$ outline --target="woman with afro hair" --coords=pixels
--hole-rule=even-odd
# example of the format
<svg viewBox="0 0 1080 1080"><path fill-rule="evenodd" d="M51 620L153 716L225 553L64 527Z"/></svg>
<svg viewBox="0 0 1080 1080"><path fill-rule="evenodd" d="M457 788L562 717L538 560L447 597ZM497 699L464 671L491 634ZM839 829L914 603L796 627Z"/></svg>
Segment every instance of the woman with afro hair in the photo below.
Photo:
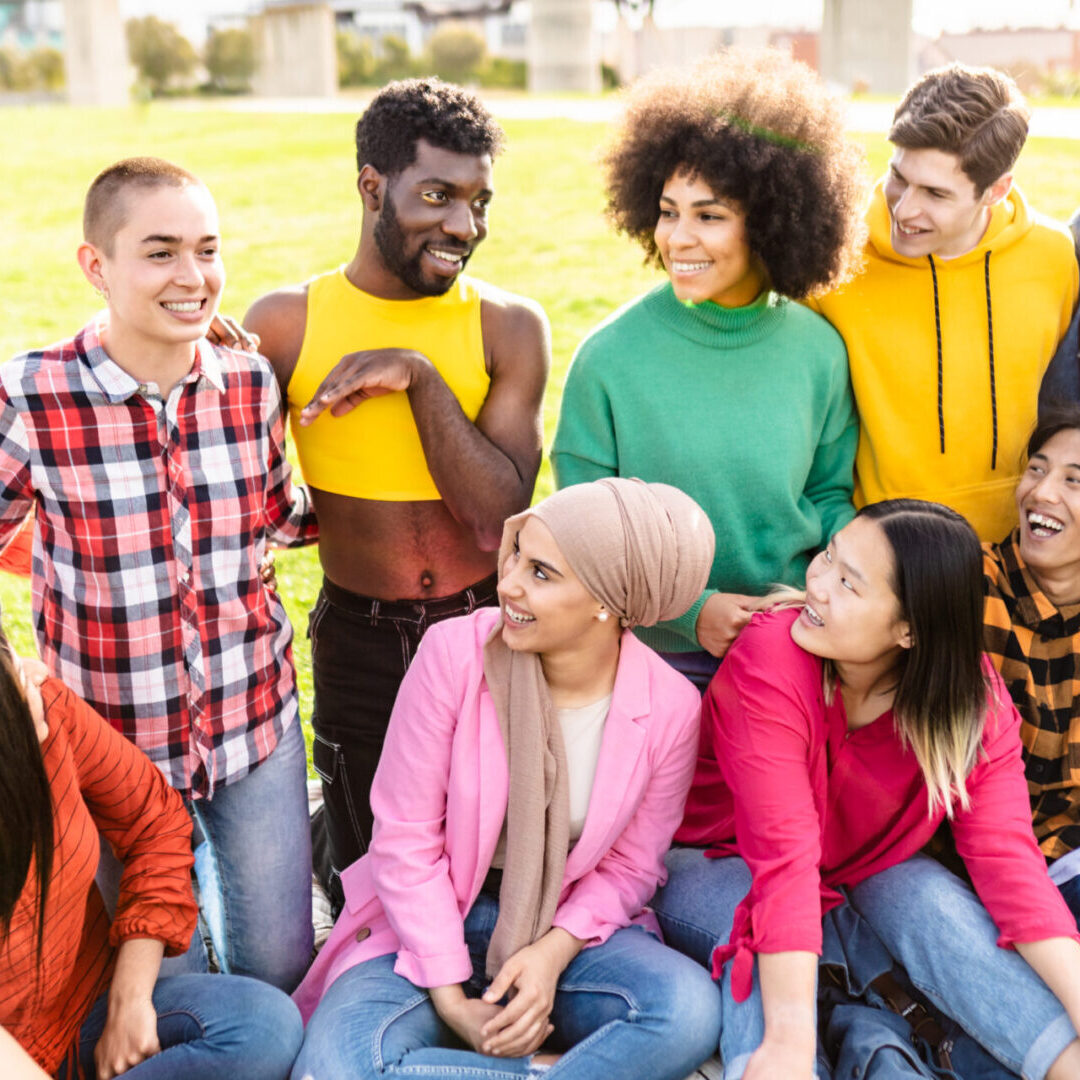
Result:
<svg viewBox="0 0 1080 1080"><path fill-rule="evenodd" d="M589 334L576 353L566 383L552 457L559 487L617 474L680 486L706 510L716 531L716 554L707 588L683 617L639 633L702 689L727 648L771 585L800 583L811 558L852 516L853 463L858 433L844 343L827 321L795 301L830 289L848 276L861 245L862 154L843 137L839 105L808 68L775 52L731 51L711 56L689 71L658 73L633 85L604 160L609 215L618 229L638 241L669 279L615 312Z"/></svg>

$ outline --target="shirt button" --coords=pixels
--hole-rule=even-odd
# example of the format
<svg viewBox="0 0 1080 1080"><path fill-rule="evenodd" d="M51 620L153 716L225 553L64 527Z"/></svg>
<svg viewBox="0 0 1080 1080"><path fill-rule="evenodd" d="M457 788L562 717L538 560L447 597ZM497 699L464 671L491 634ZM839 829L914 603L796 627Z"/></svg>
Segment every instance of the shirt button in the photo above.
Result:
<svg viewBox="0 0 1080 1080"><path fill-rule="evenodd" d="M184 571L180 577L180 581L184 583L188 583L190 579L190 571Z"/></svg>
<svg viewBox="0 0 1080 1080"><path fill-rule="evenodd" d="M360 927L355 936L356 943L361 943L369 937L371 933L370 928L366 927Z"/></svg>

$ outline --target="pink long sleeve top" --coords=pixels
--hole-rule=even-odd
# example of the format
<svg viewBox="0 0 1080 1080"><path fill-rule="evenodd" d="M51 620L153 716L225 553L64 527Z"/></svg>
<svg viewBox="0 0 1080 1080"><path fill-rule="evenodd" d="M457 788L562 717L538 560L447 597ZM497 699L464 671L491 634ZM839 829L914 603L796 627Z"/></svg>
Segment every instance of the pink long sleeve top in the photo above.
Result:
<svg viewBox="0 0 1080 1080"><path fill-rule="evenodd" d="M862 728L849 732L841 694L825 703L821 660L797 647L789 632L798 612L789 610L756 615L729 651L704 699L698 765L677 842L708 847L711 856L741 855L752 871L752 887L736 911L730 943L713 951L713 975L718 978L727 960L733 958L732 989L737 1001L750 993L754 954L795 950L821 953L823 914L842 901L837 887L849 887L912 856L927 843L946 814L940 806L928 814L928 793L914 753L900 741L890 710ZM998 927L1001 947L1054 937L1079 939L1075 922L1049 876L1033 835L1019 736L1019 718L998 675L987 662L988 703L981 755L967 782L971 807L954 806L952 834L979 896Z"/></svg>

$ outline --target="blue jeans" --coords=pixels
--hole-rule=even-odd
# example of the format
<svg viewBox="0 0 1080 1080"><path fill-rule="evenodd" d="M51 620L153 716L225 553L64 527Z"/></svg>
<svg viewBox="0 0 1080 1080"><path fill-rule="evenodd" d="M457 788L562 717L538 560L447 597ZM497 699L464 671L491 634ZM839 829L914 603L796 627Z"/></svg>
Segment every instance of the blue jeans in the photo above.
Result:
<svg viewBox="0 0 1080 1080"><path fill-rule="evenodd" d="M133 1080L285 1080L302 1041L303 1029L298 1009L284 993L256 980L235 976L184 975L160 979L153 990L153 1002L158 1018L157 1028L161 1051L123 1074ZM103 1031L109 998L104 994L93 1006L78 1034L78 1057L83 1074L92 1077L96 1075L93 1053ZM69 1080L66 1065L57 1072L57 1080Z"/></svg>
<svg viewBox="0 0 1080 1080"><path fill-rule="evenodd" d="M546 1047L566 1053L548 1069L533 1065L531 1057L499 1058L481 1054L463 1045L438 1016L427 992L393 972L394 954L376 958L348 970L331 985L308 1024L304 1044L293 1071L293 1080L366 1080L377 1077L419 1080L492 1080L544 1075L552 1080L592 1080L613 1076L625 1080L679 1080L713 1053L720 1022L719 997L707 974L639 927L617 930L605 944L582 950L561 975L550 1019L556 1030ZM475 973L465 989L470 996L479 996L486 984L484 966L487 947L498 911L498 902L482 893L466 918L465 933Z"/></svg>
<svg viewBox="0 0 1080 1080"><path fill-rule="evenodd" d="M933 859L917 855L862 882L849 892L851 905L868 921L898 963L906 970L913 984L944 1013L953 1018L998 1061L1027 1080L1041 1080L1057 1057L1077 1036L1070 1019L1055 996L1017 952L997 947L998 930L977 896L967 885Z"/></svg>
<svg viewBox="0 0 1080 1080"><path fill-rule="evenodd" d="M204 839L196 850L196 871L200 888L202 911L223 973L250 975L291 993L310 965L313 942L311 910L311 847L306 786L306 752L299 719L289 725L271 755L248 775L215 791L212 798L188 801L188 808ZM207 953L198 927L186 954L163 961L161 977L207 971ZM121 866L104 843L97 881L111 913L119 891Z"/></svg>
<svg viewBox="0 0 1080 1080"><path fill-rule="evenodd" d="M741 858L707 859L700 848L672 848L665 858L670 878L649 904L659 919L666 942L710 971L712 952L716 946L727 942L730 936L736 907L750 889L751 873ZM742 1076L751 1055L760 1045L764 1037L764 1018L755 959L753 991L744 1002L735 1002L731 989L731 963L726 966L720 983L722 1018L718 1052L724 1064L724 1080L735 1080ZM819 1059L818 1076L828 1077L829 1071Z"/></svg>
<svg viewBox="0 0 1080 1080"><path fill-rule="evenodd" d="M918 856L862 882L850 892L851 907L863 918L919 990L1005 1066L1031 1080L1042 1080L1049 1066L1076 1036L1063 1008L1026 962L1017 953L996 947L997 929L974 893L955 876L931 859ZM676 848L668 854L669 881L652 902L668 943L707 965L714 945L728 941L735 908L748 891L752 878L743 860L736 858L710 860L698 849ZM754 989L746 1001L736 1004L730 994L730 964L721 982L723 1017L720 1045L726 1080L740 1078L750 1054L759 1046L765 1032L756 963ZM818 1075L827 1075L819 1057ZM840 920L832 919L832 929L840 928Z"/></svg>

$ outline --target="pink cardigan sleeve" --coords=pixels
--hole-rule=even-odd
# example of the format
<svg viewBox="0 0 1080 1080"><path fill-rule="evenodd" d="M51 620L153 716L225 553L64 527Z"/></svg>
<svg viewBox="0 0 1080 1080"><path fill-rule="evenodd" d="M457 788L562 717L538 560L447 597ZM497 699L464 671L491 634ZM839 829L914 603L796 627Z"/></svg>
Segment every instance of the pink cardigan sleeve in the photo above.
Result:
<svg viewBox="0 0 1080 1080"><path fill-rule="evenodd" d="M718 976L724 960L735 957L733 993L741 1001L750 990L752 954L798 950L820 954L822 941L820 880L821 830L811 769L816 732L824 732L819 666L790 640L788 617L756 616L730 650L708 691L703 708L703 731L713 740L714 752L734 800L737 849L751 870L753 881L750 892L737 911L730 944L714 956L714 976Z"/></svg>
<svg viewBox="0 0 1080 1080"><path fill-rule="evenodd" d="M369 853L372 876L388 921L400 941L395 971L417 986L428 987L464 982L473 972L464 936L464 925L450 873L446 849L445 818L452 748L460 704L454 697L457 681L445 638L438 625L425 635L401 685L370 794L375 826Z"/></svg>
<svg viewBox="0 0 1080 1080"><path fill-rule="evenodd" d="M650 779L633 816L596 867L576 881L557 911L552 924L594 945L603 943L614 931L630 924L666 878L664 858L682 816L695 765L699 733L700 696L688 682L651 719L660 737L649 756Z"/></svg>
<svg viewBox="0 0 1080 1080"><path fill-rule="evenodd" d="M1080 941L1075 922L1056 886L1048 878L1045 860L1036 843L1032 827L1030 805L1022 758L1019 716L999 675L987 664L989 704L981 756L968 780L970 808L956 811L952 824L954 840L979 896L999 929L998 944L1004 947L1056 937L1069 937Z"/></svg>

